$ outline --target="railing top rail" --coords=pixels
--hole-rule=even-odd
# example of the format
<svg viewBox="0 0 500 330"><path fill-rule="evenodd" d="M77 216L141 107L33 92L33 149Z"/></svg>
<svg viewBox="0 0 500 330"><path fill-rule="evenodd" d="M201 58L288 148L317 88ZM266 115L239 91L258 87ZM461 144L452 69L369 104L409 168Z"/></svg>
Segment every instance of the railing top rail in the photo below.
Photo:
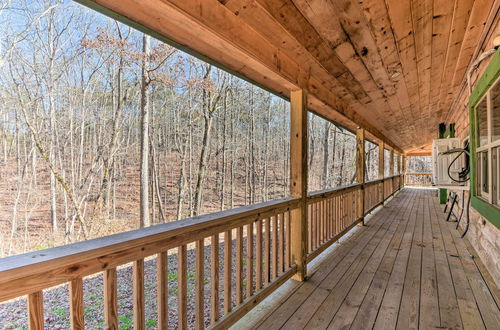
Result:
<svg viewBox="0 0 500 330"><path fill-rule="evenodd" d="M365 182L365 185L372 185L383 182L386 179L376 179L374 180L373 180Z"/></svg>
<svg viewBox="0 0 500 330"><path fill-rule="evenodd" d="M308 199L312 199L329 196L333 194L337 194L353 190L355 190L363 185L358 183L354 183L349 185L341 186L310 192L308 194ZM402 174L398 174L391 176L365 182L364 185L371 185L388 180L393 178L402 176Z"/></svg>
<svg viewBox="0 0 500 330"><path fill-rule="evenodd" d="M227 230L228 226L235 227L241 223L259 219L277 213L299 207L300 198L287 198L278 200L245 206L229 210L194 217L179 221L172 222L95 239L4 258L0 260L0 288L14 279L23 278L46 272L55 272L54 276L59 277L56 282L64 282L62 278L87 275L141 258ZM56 273L59 271L64 271L69 273ZM0 302L3 295L0 293Z"/></svg>
<svg viewBox="0 0 500 330"><path fill-rule="evenodd" d="M362 184L357 183L349 185L336 187L317 191L312 192L308 193L307 199L311 199L322 198L333 195L336 195L350 191L360 189L362 185Z"/></svg>

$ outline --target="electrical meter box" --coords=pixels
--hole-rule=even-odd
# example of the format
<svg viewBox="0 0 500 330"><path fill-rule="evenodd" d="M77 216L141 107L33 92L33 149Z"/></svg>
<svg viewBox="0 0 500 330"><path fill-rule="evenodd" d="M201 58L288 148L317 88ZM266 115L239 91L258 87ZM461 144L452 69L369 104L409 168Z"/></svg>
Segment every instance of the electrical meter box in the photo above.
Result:
<svg viewBox="0 0 500 330"><path fill-rule="evenodd" d="M432 177L434 185L450 185L457 184L450 178L450 174L454 179L458 180L459 178L458 174L462 169L463 162L459 159L454 162L450 169L449 167L452 162L458 155L458 153L454 153L446 155L439 154L452 149L461 148L461 140L458 138L449 138L445 139L437 139L433 141L432 148L432 160L433 166Z"/></svg>

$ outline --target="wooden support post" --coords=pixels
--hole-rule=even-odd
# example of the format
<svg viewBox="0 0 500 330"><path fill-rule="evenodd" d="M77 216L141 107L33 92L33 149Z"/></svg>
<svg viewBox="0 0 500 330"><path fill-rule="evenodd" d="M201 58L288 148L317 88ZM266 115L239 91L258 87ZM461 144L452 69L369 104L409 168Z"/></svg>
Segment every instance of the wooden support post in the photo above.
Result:
<svg viewBox="0 0 500 330"><path fill-rule="evenodd" d="M385 157L384 152L384 144L385 143L381 142L377 145L379 146L378 156L378 178L380 179L384 179L385 173L385 168L384 161ZM384 201L385 193L384 188L385 184L383 180L382 182L381 189L381 194L382 206Z"/></svg>
<svg viewBox="0 0 500 330"><path fill-rule="evenodd" d="M394 174L394 150L392 149L390 153L390 158L389 162L390 166L390 177L394 176L395 172Z"/></svg>
<svg viewBox="0 0 500 330"><path fill-rule="evenodd" d="M446 204L447 198L448 192L447 194L447 189L445 189L439 188L439 198L440 204ZM438 133L438 138L441 139L446 138L446 125L445 123L441 123L439 124Z"/></svg>
<svg viewBox="0 0 500 330"><path fill-rule="evenodd" d="M299 208L291 211L291 251L292 261L297 267L297 272L293 278L299 281L304 281L307 273L307 266L306 262L307 252L307 187L308 171L307 167L308 145L308 137L307 133L308 127L307 121L306 94L303 90L291 91L291 96L290 145L290 192L292 197L301 198L302 201Z"/></svg>
<svg viewBox="0 0 500 330"><path fill-rule="evenodd" d="M362 223L364 226L364 194L365 172L365 132L363 128L358 128L356 135L356 177L357 183L362 184L361 188L358 192L358 202L357 217L363 219Z"/></svg>
<svg viewBox="0 0 500 330"><path fill-rule="evenodd" d="M380 143L379 144L379 155L378 168L379 166L378 177L379 179L383 179L385 175L384 154L384 143L382 142Z"/></svg>
<svg viewBox="0 0 500 330"><path fill-rule="evenodd" d="M402 175L403 181L402 185L404 186L406 182L406 172L407 160L406 156L403 155L402 158Z"/></svg>
<svg viewBox="0 0 500 330"><path fill-rule="evenodd" d="M400 175L401 173L401 154L398 153L397 156L397 174Z"/></svg>

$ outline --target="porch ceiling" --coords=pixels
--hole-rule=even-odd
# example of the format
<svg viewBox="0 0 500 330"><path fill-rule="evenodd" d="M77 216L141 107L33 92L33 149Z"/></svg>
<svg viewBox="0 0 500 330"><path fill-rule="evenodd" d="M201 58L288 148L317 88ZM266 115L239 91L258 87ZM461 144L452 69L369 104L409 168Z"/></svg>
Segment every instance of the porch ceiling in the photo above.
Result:
<svg viewBox="0 0 500 330"><path fill-rule="evenodd" d="M437 134L438 123L443 121L464 85L465 75L473 56L482 46L482 37L498 19L499 0L275 0L76 0L90 6L102 6L144 27L209 58L227 68L287 97L292 89L303 88L309 92L309 108L315 112L352 129L360 125L368 131L368 137L377 141L383 140L398 151L415 150L430 143Z"/></svg>

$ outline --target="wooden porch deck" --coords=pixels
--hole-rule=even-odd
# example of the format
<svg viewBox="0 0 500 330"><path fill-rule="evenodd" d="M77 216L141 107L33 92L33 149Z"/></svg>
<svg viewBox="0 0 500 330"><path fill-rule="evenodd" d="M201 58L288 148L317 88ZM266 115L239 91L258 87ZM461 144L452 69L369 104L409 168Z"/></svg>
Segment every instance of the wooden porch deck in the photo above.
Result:
<svg viewBox="0 0 500 330"><path fill-rule="evenodd" d="M259 323L260 329L348 329L436 329L500 329L499 290L467 241L460 238L454 223L447 223L434 190L405 188L362 228L322 261L320 265L309 274L309 279L299 285L263 317Z"/></svg>

